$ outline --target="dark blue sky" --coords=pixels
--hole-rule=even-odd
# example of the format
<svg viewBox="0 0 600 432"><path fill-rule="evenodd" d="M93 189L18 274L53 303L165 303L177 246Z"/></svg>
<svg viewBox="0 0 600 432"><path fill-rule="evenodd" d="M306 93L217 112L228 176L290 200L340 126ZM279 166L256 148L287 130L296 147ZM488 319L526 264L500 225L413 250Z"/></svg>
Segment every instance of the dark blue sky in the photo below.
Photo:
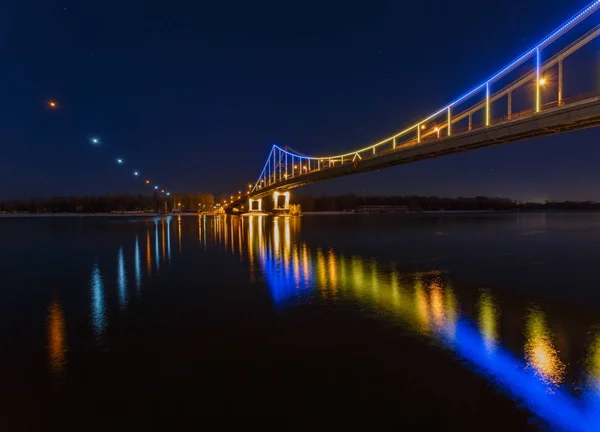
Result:
<svg viewBox="0 0 600 432"><path fill-rule="evenodd" d="M219 193L237 190L256 179L273 142L310 154L324 154L363 146L395 132L467 90L526 49L590 1L586 0L458 1L305 1L301 2L183 1L35 1L7 0L0 7L0 93L2 100L0 111L0 197L37 196L113 192L137 192L148 190L130 174L134 168L172 191L195 190ZM451 156L313 185L296 193L334 193L351 192L375 194L498 195L524 199L600 199L599 130L590 130ZM97 149L88 144L91 136L101 137L103 144ZM59 109L49 110L45 105L49 99L59 102ZM114 157L124 157L126 167L115 164Z"/></svg>

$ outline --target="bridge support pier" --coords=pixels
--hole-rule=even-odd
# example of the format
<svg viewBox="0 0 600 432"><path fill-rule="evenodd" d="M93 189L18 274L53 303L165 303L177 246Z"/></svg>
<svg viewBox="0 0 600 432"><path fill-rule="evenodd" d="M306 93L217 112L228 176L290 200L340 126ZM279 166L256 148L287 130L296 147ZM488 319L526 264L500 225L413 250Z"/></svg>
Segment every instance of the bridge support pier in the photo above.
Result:
<svg viewBox="0 0 600 432"><path fill-rule="evenodd" d="M287 191L283 193L276 191L273 195L274 203L273 210L276 211L289 211L290 199L290 193L291 192ZM283 207L280 206L279 199L282 194L285 198L285 199Z"/></svg>
<svg viewBox="0 0 600 432"><path fill-rule="evenodd" d="M249 198L249 202L248 207L249 212L262 212L262 198L258 199L255 199ZM257 210L253 208L253 204L254 202L258 202Z"/></svg>

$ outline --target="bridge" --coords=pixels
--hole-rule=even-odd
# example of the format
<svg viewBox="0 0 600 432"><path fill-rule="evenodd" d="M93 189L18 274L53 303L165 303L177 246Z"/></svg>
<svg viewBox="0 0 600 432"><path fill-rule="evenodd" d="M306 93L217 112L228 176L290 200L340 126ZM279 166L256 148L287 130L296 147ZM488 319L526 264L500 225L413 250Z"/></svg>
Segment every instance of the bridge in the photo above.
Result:
<svg viewBox="0 0 600 432"><path fill-rule="evenodd" d="M241 192L222 204L224 209L241 208L247 198L249 211L262 211L262 199L273 195L275 211L289 209L290 190L307 184L365 172L490 146L594 127L600 125L600 87L587 92L571 95L565 93L566 61L593 41L600 35L600 26L590 19L600 8L600 0L595 0L517 58L458 98L397 133L367 146L336 155L309 156L288 148L273 145L257 180L243 196ZM581 73L573 66L573 74ZM281 205L281 197L286 199Z"/></svg>

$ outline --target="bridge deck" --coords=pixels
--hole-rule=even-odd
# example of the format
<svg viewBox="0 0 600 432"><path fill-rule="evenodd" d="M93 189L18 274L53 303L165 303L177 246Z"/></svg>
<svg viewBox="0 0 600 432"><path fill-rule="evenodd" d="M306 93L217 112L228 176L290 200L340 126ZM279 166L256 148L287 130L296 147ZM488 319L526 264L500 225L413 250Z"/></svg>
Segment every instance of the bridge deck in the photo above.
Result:
<svg viewBox="0 0 600 432"><path fill-rule="evenodd" d="M394 149L386 150L360 160L357 164L347 163L336 166L314 170L265 187L251 194L250 198L259 198L271 195L275 190L282 191L333 178L381 169L387 167L414 162L419 160L468 151L489 146L513 142L593 127L600 125L600 96L596 96L581 101L549 109L520 118L505 120L491 126L462 132L455 131L453 135L440 138L431 138L420 143L413 140L401 144Z"/></svg>

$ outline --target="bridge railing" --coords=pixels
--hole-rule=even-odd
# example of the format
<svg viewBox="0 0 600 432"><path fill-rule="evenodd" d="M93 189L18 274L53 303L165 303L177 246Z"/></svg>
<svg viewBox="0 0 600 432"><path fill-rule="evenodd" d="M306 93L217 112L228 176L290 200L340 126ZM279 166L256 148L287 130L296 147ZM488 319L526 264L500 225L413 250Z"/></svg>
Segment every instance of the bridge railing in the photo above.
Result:
<svg viewBox="0 0 600 432"><path fill-rule="evenodd" d="M571 104L598 96L600 92L596 91L565 98L563 89L564 71L564 60L600 35L600 25L596 26L560 50L545 61L541 62L541 51L593 13L600 7L600 0L596 0L577 14L531 49L481 84L448 105L415 124L394 135L372 145L343 154L320 157L302 155L274 145L252 191L253 192L316 172L354 163L411 147L493 126L503 122L520 120L550 109L559 109ZM544 101L550 86L545 74L553 68L558 68L558 79L556 91L557 98L549 103ZM509 83L498 90L492 91L492 85L496 84L529 60L534 60L535 65L523 71ZM524 92L531 106L513 113L513 94L528 85L532 85ZM507 99L501 116L495 115L498 111L497 105L502 102L502 97ZM462 106L459 112L453 112Z"/></svg>

